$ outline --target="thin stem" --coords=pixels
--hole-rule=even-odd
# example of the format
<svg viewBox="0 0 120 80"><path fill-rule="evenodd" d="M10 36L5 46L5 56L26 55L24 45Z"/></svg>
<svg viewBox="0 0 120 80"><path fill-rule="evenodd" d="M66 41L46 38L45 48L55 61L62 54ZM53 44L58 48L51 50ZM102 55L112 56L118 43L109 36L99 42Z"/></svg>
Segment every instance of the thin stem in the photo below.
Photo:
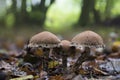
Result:
<svg viewBox="0 0 120 80"><path fill-rule="evenodd" d="M67 55L63 55L62 58L63 69L66 70L67 66Z"/></svg>
<svg viewBox="0 0 120 80"><path fill-rule="evenodd" d="M89 47L85 47L85 50L82 54L81 52L82 55L78 58L76 62L73 66L72 71L74 72L78 71L80 64L81 66L83 62L87 60L88 60L90 52L90 48Z"/></svg>

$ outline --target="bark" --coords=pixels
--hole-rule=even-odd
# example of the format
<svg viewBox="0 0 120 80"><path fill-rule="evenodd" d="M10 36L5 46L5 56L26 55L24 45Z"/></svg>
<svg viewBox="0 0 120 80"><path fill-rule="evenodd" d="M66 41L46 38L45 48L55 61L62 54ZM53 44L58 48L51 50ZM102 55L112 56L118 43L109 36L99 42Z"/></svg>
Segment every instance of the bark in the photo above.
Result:
<svg viewBox="0 0 120 80"><path fill-rule="evenodd" d="M17 9L17 5L16 7L17 1L16 0L12 0L12 4L13 3L11 7L11 12L13 12L16 16Z"/></svg>
<svg viewBox="0 0 120 80"><path fill-rule="evenodd" d="M95 24L100 24L101 23L101 19L100 15L99 10L95 10L94 8L93 12L94 16L94 20Z"/></svg>
<svg viewBox="0 0 120 80"><path fill-rule="evenodd" d="M26 0L22 0L21 8L21 12L20 17L21 17L20 22L22 22L26 23L26 22L28 19L26 8Z"/></svg>
<svg viewBox="0 0 120 80"><path fill-rule="evenodd" d="M106 2L105 15L106 19L110 18L111 10L113 8L114 4L114 0L107 0Z"/></svg>
<svg viewBox="0 0 120 80"><path fill-rule="evenodd" d="M92 12L94 8L95 2L95 0L83 0L82 12L80 16L80 20L79 21L81 26L85 26L89 24L90 12Z"/></svg>
<svg viewBox="0 0 120 80"><path fill-rule="evenodd" d="M51 0L50 4L47 8L45 5L45 0L41 0L41 3L39 4L40 8L41 13L42 11L42 16L43 16L41 20L40 19L40 24L43 25L44 25L45 20L46 18L46 14L48 9L55 0Z"/></svg>

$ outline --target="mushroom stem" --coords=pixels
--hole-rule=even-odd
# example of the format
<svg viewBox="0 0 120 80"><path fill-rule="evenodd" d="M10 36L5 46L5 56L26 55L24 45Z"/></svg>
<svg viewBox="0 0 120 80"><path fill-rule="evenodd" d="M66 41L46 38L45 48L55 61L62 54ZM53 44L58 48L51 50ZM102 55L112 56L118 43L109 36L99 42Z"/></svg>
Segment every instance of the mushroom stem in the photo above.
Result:
<svg viewBox="0 0 120 80"><path fill-rule="evenodd" d="M75 64L73 65L72 70L73 72L77 72L78 70L80 65L82 65L82 63L87 60L88 60L90 52L90 48L89 47L85 47L85 50L82 54L77 60Z"/></svg>
<svg viewBox="0 0 120 80"><path fill-rule="evenodd" d="M51 48L49 52L49 58L53 56L52 52L53 50L53 48Z"/></svg>
<svg viewBox="0 0 120 80"><path fill-rule="evenodd" d="M66 70L67 66L67 55L64 54L62 57L62 59L63 69Z"/></svg>
<svg viewBox="0 0 120 80"><path fill-rule="evenodd" d="M49 53L49 49L48 48L44 48L43 51L44 51L43 62L43 70L48 71L48 61Z"/></svg>

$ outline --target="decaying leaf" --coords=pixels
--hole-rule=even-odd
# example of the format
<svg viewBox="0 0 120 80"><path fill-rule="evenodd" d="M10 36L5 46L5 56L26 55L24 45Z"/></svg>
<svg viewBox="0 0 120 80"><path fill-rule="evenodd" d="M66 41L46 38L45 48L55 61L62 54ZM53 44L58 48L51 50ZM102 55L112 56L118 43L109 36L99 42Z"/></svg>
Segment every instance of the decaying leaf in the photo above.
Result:
<svg viewBox="0 0 120 80"><path fill-rule="evenodd" d="M22 80L33 79L35 77L32 75L28 75L26 76L17 78L9 79L12 80Z"/></svg>
<svg viewBox="0 0 120 80"><path fill-rule="evenodd" d="M49 68L53 68L59 64L59 62L57 61L50 61L48 64L48 65Z"/></svg>
<svg viewBox="0 0 120 80"><path fill-rule="evenodd" d="M51 76L49 80L66 80L64 79L63 78L63 77L59 75L55 75L57 76Z"/></svg>

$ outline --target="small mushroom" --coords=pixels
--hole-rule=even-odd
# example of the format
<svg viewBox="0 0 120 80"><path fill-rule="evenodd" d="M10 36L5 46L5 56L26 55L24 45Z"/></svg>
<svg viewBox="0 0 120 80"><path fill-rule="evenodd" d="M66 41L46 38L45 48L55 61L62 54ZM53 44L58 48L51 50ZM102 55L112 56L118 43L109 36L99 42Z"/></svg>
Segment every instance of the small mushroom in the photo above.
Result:
<svg viewBox="0 0 120 80"><path fill-rule="evenodd" d="M67 40L63 40L60 42L60 46L61 46L63 51L66 52L68 52L71 44L71 42Z"/></svg>
<svg viewBox="0 0 120 80"><path fill-rule="evenodd" d="M62 55L62 59L63 69L66 69L67 67L67 58L69 54L69 52L71 45L70 47L71 43L71 42L67 40L62 40L60 44L60 45L62 49L63 54Z"/></svg>
<svg viewBox="0 0 120 80"><path fill-rule="evenodd" d="M77 60L73 67L73 68L76 72L79 68L79 67L82 63L83 62L87 60L89 60L90 56L91 49L94 48L99 48L104 47L103 38L102 40L101 36L96 33L92 31L85 31L83 32L82 32L75 36L71 41L73 46L80 47L84 47L84 50L81 55Z"/></svg>

